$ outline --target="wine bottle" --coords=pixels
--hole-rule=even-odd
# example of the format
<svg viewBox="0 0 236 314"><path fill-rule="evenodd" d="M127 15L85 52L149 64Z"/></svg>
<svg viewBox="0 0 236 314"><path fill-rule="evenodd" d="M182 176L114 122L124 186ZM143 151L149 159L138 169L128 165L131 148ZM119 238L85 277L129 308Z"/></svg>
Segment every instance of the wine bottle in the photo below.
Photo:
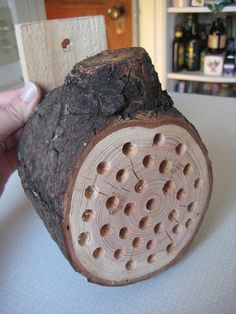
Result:
<svg viewBox="0 0 236 314"><path fill-rule="evenodd" d="M228 39L224 62L223 73L224 76L230 76L230 77L234 76L235 70L236 53L234 47L234 37L233 39L232 37Z"/></svg>
<svg viewBox="0 0 236 314"><path fill-rule="evenodd" d="M200 25L199 33L200 41L200 71L204 72L204 62L205 56L207 52L207 37L206 26L202 24L203 25Z"/></svg>
<svg viewBox="0 0 236 314"><path fill-rule="evenodd" d="M223 53L226 45L226 33L224 25L221 19L217 19L217 21L214 21L210 30L208 37L208 51L213 54L218 54Z"/></svg>
<svg viewBox="0 0 236 314"><path fill-rule="evenodd" d="M176 72L181 71L184 67L184 41L183 32L183 28L179 26L177 26L175 30L175 36L173 42L173 60L172 65L173 71Z"/></svg>
<svg viewBox="0 0 236 314"><path fill-rule="evenodd" d="M192 21L190 31L186 39L185 52L185 68L190 71L195 71L199 70L200 66L200 46L201 44L199 36L197 34L197 15L192 15Z"/></svg>
<svg viewBox="0 0 236 314"><path fill-rule="evenodd" d="M233 29L233 25L232 16L227 16L226 19L226 34L227 40L231 38L233 38L233 31L232 33Z"/></svg>

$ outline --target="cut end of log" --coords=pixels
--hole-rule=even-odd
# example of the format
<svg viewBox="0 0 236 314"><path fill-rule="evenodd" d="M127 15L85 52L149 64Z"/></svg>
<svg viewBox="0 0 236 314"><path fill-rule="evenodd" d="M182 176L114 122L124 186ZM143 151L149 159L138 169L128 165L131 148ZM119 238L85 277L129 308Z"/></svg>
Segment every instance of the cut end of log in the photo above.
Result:
<svg viewBox="0 0 236 314"><path fill-rule="evenodd" d="M183 119L170 117L160 118L149 118L144 116L134 121L127 122L125 126L116 127L111 134L111 129L105 130L93 139L93 145L87 146L84 160L79 159L75 165L78 172L70 179L74 181L72 195L67 205L66 219L69 226L69 231L65 232L74 267L86 274L93 281L104 284L119 285L130 283L149 277L167 267L182 255L191 242L193 237L196 233L203 218L211 190L211 181L209 177L209 166L203 151L194 137L194 133ZM87 192L92 186L94 192L88 196Z"/></svg>
<svg viewBox="0 0 236 314"><path fill-rule="evenodd" d="M194 127L173 106L173 102L166 92L161 90L160 82L148 55L143 48L132 48L115 51L106 51L78 63L67 77L63 86L48 93L26 125L19 145L20 175L25 190L50 233L74 268L87 277L89 281L100 284L114 286L129 284L145 279L167 268L179 259L188 248L197 232L207 209L212 189L212 170L206 149Z"/></svg>

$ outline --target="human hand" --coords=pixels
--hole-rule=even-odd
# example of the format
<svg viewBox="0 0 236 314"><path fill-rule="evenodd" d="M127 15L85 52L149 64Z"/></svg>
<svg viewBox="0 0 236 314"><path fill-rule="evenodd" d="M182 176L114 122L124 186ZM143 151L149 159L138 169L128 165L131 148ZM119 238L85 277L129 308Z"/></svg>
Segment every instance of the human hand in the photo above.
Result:
<svg viewBox="0 0 236 314"><path fill-rule="evenodd" d="M4 189L5 184L10 176L14 171L17 167L18 162L17 157L17 144L25 123L33 112L39 101L41 96L40 88L32 82L28 82L25 86L19 89L4 92L0 92L0 196Z"/></svg>

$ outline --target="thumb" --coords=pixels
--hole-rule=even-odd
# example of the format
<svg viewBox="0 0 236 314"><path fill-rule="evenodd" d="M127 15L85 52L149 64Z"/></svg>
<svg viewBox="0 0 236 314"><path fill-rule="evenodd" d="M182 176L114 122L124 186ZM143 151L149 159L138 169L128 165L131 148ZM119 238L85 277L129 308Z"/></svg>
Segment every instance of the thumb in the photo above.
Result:
<svg viewBox="0 0 236 314"><path fill-rule="evenodd" d="M23 88L19 90L18 94L16 94L14 98L10 99L5 103L0 106L0 142L3 141L10 135L18 129L22 127L28 119L33 112L38 103L40 99L41 94L40 89L37 85L29 81Z"/></svg>

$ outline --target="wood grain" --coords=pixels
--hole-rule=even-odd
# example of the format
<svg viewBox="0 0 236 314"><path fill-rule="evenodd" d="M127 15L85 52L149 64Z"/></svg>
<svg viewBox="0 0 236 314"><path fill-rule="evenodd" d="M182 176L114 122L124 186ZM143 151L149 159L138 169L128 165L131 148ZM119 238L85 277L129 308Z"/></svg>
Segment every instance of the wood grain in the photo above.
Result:
<svg viewBox="0 0 236 314"><path fill-rule="evenodd" d="M91 17L86 17L27 23L16 25L16 34L20 57L24 80L27 81L31 80L37 83L46 91L48 91L63 84L65 77L76 63L87 57L106 49L106 39L104 19L102 16L95 16Z"/></svg>
<svg viewBox="0 0 236 314"><path fill-rule="evenodd" d="M153 118L144 115L137 118L136 122L120 125L117 130L111 133L103 132L104 139L94 137L93 146L87 147L86 159L78 160L73 188L68 203L66 218L69 230L65 229L68 243L76 268L82 267L91 281L100 281L119 284L130 283L158 272L180 256L197 231L208 204L211 185L209 178L209 165L204 153L196 141L196 134L190 133L188 124L182 119L169 116ZM154 144L155 135L163 136L164 140ZM145 125L145 121L149 121L149 126ZM126 211L132 205L132 210ZM191 172L185 170L191 168Z"/></svg>

